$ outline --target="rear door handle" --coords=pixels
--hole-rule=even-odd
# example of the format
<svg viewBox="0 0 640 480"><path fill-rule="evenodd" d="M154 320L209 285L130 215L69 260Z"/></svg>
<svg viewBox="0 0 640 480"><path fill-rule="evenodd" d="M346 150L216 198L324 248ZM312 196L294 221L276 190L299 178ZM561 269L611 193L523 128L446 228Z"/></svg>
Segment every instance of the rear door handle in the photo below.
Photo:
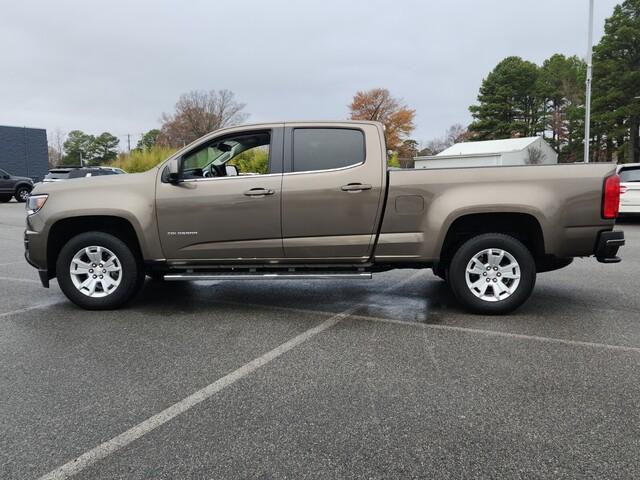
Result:
<svg viewBox="0 0 640 480"><path fill-rule="evenodd" d="M259 188L253 188L249 190L244 192L245 197L246 196L253 196L258 197L275 194L275 191L271 189Z"/></svg>
<svg viewBox="0 0 640 480"><path fill-rule="evenodd" d="M349 183L351 184L343 185L341 188L342 191L351 192L357 192L367 190L371 190L372 186L368 184L356 183Z"/></svg>

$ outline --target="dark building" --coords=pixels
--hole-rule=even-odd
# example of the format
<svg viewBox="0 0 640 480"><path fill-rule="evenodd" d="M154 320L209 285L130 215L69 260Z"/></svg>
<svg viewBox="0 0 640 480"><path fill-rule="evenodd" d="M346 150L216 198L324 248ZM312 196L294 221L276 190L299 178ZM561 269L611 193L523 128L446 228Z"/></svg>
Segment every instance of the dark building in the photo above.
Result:
<svg viewBox="0 0 640 480"><path fill-rule="evenodd" d="M48 170L48 151L46 129L20 127L0 126L0 168L13 175L20 176L30 177L35 181L40 181Z"/></svg>

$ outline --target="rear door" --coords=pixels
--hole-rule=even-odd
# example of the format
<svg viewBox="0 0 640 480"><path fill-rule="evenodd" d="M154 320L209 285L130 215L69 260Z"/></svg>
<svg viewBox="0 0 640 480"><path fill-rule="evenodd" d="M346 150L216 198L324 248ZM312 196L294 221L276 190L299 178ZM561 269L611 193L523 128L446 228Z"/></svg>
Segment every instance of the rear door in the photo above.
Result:
<svg viewBox="0 0 640 480"><path fill-rule="evenodd" d="M386 167L383 139L377 125L364 123L324 124L301 124L286 124L282 206L282 231L285 256L290 260L345 261L365 261L370 257L383 200L383 183Z"/></svg>

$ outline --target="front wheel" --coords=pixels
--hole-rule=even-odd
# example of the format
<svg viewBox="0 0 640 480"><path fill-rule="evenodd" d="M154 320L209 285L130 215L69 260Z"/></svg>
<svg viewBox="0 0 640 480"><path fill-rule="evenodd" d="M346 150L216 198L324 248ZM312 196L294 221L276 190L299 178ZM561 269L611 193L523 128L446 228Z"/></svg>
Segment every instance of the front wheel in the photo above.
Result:
<svg viewBox="0 0 640 480"><path fill-rule="evenodd" d="M26 202L31 190L29 187L23 186L24 187L19 187L16 191L14 196L17 201L22 203Z"/></svg>
<svg viewBox="0 0 640 480"><path fill-rule="evenodd" d="M448 281L456 297L464 307L473 312L487 314L504 314L513 311L528 299L534 287L536 278L536 268L534 259L527 247L511 236L497 233L490 233L476 236L465 242L454 255L448 271Z"/></svg>
<svg viewBox="0 0 640 480"><path fill-rule="evenodd" d="M103 232L87 232L76 236L67 242L61 250L56 263L56 272L61 290L75 304L85 309L96 310L114 309L120 307L135 295L141 286L142 271L134 253L129 246L114 236Z"/></svg>

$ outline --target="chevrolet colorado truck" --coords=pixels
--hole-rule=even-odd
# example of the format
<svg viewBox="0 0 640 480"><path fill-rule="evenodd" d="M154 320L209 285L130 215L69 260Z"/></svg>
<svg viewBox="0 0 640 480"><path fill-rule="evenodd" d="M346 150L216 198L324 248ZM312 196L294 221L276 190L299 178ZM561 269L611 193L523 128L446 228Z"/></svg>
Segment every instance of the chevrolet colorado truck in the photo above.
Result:
<svg viewBox="0 0 640 480"><path fill-rule="evenodd" d="M614 164L572 164L407 170L388 170L383 126L375 121L274 123L226 128L204 136L145 173L96 177L37 185L28 200L25 238L26 260L37 269L45 288L54 276L68 299L86 309L117 309L135 295L147 277L166 280L287 279L366 278L377 272L393 269L433 268L434 273L447 281L461 305L474 312L497 314L513 311L530 296L538 273L565 267L576 257L594 256L602 263L618 263L617 251L624 243L624 233L613 229L619 205L620 184Z"/></svg>

